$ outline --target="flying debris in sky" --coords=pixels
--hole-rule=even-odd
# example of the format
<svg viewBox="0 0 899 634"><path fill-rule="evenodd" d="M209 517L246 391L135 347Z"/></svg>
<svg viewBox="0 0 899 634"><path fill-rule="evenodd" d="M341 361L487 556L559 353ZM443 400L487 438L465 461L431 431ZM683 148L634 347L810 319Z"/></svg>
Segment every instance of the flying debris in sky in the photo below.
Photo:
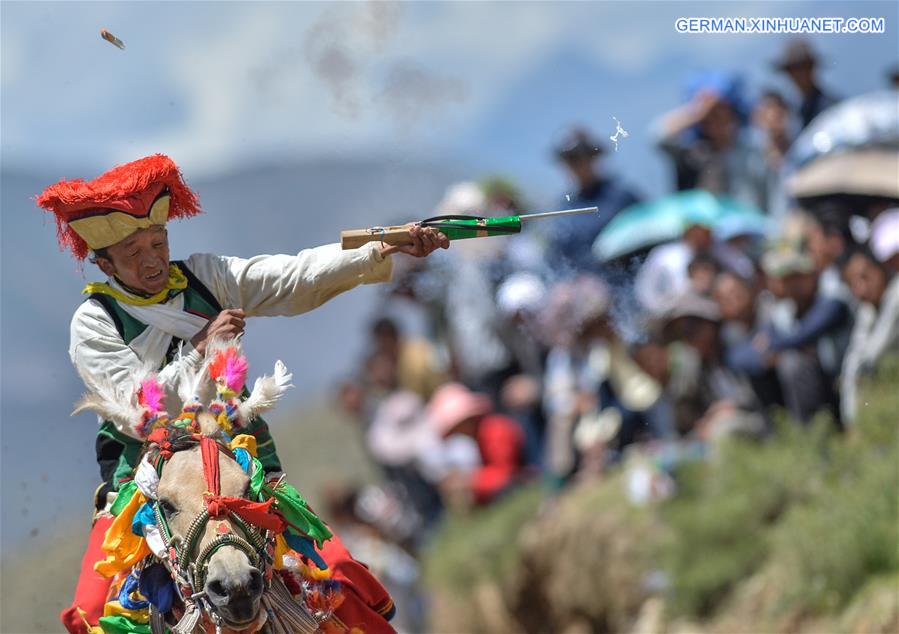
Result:
<svg viewBox="0 0 899 634"><path fill-rule="evenodd" d="M615 116L611 117L615 120L616 124L616 129L615 134L609 137L611 141L615 144L615 151L618 152L618 145L619 137L623 139L629 137L629 133L622 127L620 122Z"/></svg>
<svg viewBox="0 0 899 634"><path fill-rule="evenodd" d="M104 28L100 30L101 37L105 40L109 42L118 48L124 51L125 47L123 42Z"/></svg>

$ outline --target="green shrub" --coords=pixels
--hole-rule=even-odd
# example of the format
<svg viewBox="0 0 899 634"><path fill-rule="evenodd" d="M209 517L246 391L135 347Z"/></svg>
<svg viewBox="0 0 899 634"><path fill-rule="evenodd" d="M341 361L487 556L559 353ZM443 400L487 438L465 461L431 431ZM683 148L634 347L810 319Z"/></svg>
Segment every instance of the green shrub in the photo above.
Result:
<svg viewBox="0 0 899 634"><path fill-rule="evenodd" d="M450 591L462 595L470 591L477 581L499 582L506 579L519 558L518 534L527 521L534 517L543 495L542 489L536 484L511 493L496 503L484 509L477 509L471 513L450 515L427 550L425 558L425 580L429 586Z"/></svg>
<svg viewBox="0 0 899 634"><path fill-rule="evenodd" d="M830 434L827 423L822 421L805 430L781 423L774 437L761 444L743 440L733 440L724 444L712 461L684 466L677 475L678 495L661 510L674 535L662 546L662 556L670 572L672 606L676 613L693 616L708 616L738 581L754 573L766 559L771 547L769 529L791 505L809 499L816 488L820 488L826 447Z"/></svg>
<svg viewBox="0 0 899 634"><path fill-rule="evenodd" d="M707 618L720 608L736 585L760 570L767 561L778 560L788 572L776 606L769 606L773 613L797 609L803 612L828 613L843 607L868 577L899 570L897 494L899 490L899 452L896 447L899 428L899 364L890 359L876 379L863 386L861 401L868 404L861 412L856 426L847 434L837 434L824 416L806 429L782 420L773 438L760 445L744 441L728 442L711 462L684 467L678 475L679 494L661 510L674 535L660 546L670 577L670 604L676 614Z"/></svg>
<svg viewBox="0 0 899 634"><path fill-rule="evenodd" d="M773 554L791 561L795 579L785 594L784 602L804 605L808 610L829 612L843 607L870 577L899 572L899 443L899 364L888 364L876 380L863 387L862 401L869 403L860 413L857 425L845 442L831 442L826 488L819 492L812 503L796 507L786 516L775 532Z"/></svg>
<svg viewBox="0 0 899 634"><path fill-rule="evenodd" d="M451 611L438 625L453 631L560 631L577 623L594 631L626 631L646 594L642 582L656 567L664 567L669 582L665 610L668 619L682 617L725 632L802 631L895 632L899 619L899 561L899 358L892 358L861 389L859 402L863 405L855 427L841 435L823 415L806 428L781 420L774 435L761 443L734 439L718 447L707 462L686 464L677 473L678 495L659 506L634 510L626 500L622 478L616 475L564 492L548 518L535 519L543 493L537 486L522 490L480 513L450 519L425 556L426 580L436 599L451 597ZM494 589L492 603L476 595L487 583ZM505 613L489 615L485 603Z"/></svg>

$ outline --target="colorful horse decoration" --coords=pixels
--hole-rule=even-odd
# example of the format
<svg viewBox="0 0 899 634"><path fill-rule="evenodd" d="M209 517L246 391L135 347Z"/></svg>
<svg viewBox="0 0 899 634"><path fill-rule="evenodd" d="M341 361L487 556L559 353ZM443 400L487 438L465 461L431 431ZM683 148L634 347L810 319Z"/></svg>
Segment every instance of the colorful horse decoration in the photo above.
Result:
<svg viewBox="0 0 899 634"><path fill-rule="evenodd" d="M215 345L200 370L183 370L177 392L184 407L172 418L165 407L166 391L153 374L138 378L134 394L125 394L113 384L97 386L80 401L75 411L92 410L145 441L143 454L131 480L121 484L110 513L116 516L103 541L106 560L95 565L96 572L116 580L97 632L161 634L168 631L178 634L202 632L286 633L343 632L348 630L334 613L345 599L340 583L334 581L319 551L332 534L297 491L280 477L267 476L256 456L256 438L241 431L248 421L273 407L289 387L292 376L279 360L272 375L257 379L249 395L244 388L248 364L235 342ZM215 396L204 407L203 392L213 383Z"/></svg>

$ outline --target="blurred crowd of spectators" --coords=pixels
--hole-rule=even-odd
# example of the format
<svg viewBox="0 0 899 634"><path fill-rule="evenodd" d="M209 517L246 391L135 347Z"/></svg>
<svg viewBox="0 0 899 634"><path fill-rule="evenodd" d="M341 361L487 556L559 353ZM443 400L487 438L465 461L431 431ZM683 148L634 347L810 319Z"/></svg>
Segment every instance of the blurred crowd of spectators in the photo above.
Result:
<svg viewBox="0 0 899 634"><path fill-rule="evenodd" d="M751 105L736 77L704 73L689 84L687 102L661 117L655 126L657 147L671 161L673 191L697 190L756 209L764 224L745 223L690 210L690 195L681 199L678 236L610 259L597 259L595 241L619 212L647 202L626 182L601 171L605 144L583 129L572 130L553 150L575 188L562 196L560 209L597 205L601 214L560 218L511 237L460 241L426 260L396 259L394 281L371 328L367 353L356 374L340 385L339 402L357 421L369 455L385 474L385 485L331 492L332 516L380 543L381 567L376 554L363 558L398 585L415 582L415 554L447 508L473 509L488 505L524 481L543 480L552 491L601 474L634 456L655 466L629 482L635 501L672 494L673 486L663 466L686 455L702 457L721 438L738 434L762 440L769 436L780 410L796 424L806 424L824 410L841 430L851 427L860 406L855 392L859 378L899 342L899 195L823 196L806 204L792 196L787 185L791 147L804 128L840 99L818 82L816 53L803 41L789 42L775 65L796 87L793 96L766 89ZM516 187L503 179L452 185L435 213L510 215L526 208Z"/></svg>

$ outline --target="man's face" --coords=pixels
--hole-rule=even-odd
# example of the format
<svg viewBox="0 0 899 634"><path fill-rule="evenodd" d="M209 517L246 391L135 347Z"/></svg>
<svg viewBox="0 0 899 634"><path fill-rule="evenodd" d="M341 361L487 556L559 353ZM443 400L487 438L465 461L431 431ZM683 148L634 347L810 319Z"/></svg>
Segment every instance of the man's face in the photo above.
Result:
<svg viewBox="0 0 899 634"><path fill-rule="evenodd" d="M703 360L711 360L716 356L718 348L718 323L697 316L681 316L670 322L666 328L666 336L669 342L681 341L694 348Z"/></svg>
<svg viewBox="0 0 899 634"><path fill-rule="evenodd" d="M390 391L396 389L398 381L396 360L389 352L379 352L369 359L368 364L368 378L373 385L383 390Z"/></svg>
<svg viewBox="0 0 899 634"><path fill-rule="evenodd" d="M719 275L714 286L714 298L718 304L723 320L746 320L752 318L754 298L751 289L738 277L729 273Z"/></svg>
<svg viewBox="0 0 899 634"><path fill-rule="evenodd" d="M703 360L711 360L716 355L718 348L718 324L701 318L691 317L686 332L685 341L696 349Z"/></svg>
<svg viewBox="0 0 899 634"><path fill-rule="evenodd" d="M706 226L697 224L691 224L684 230L683 237L684 242L697 252L702 252L707 250L712 246L713 238L710 228Z"/></svg>
<svg viewBox="0 0 899 634"><path fill-rule="evenodd" d="M808 229L807 236L807 249L809 254L813 260L818 271L822 271L831 265L839 256L845 247L843 241L840 237L826 234L820 226L815 223L811 223Z"/></svg>
<svg viewBox="0 0 899 634"><path fill-rule="evenodd" d="M792 299L801 306L809 304L815 297L817 291L818 273L801 273L797 272L788 274L783 277L785 289L788 297Z"/></svg>
<svg viewBox="0 0 899 634"><path fill-rule="evenodd" d="M169 260L169 247L166 228L159 224L148 228L139 230L121 241L107 248L108 258L98 256L97 264L105 274L115 277L130 289L149 295L157 294L166 288L168 278Z"/></svg>
<svg viewBox="0 0 899 634"><path fill-rule="evenodd" d="M595 157L585 156L574 156L565 160L564 164L569 172L580 187L585 188L589 187L596 179L595 162Z"/></svg>
<svg viewBox="0 0 899 634"><path fill-rule="evenodd" d="M771 134L778 135L786 133L789 120L789 113L776 99L769 97L765 97L759 103L753 112L753 120L757 127Z"/></svg>
<svg viewBox="0 0 899 634"><path fill-rule="evenodd" d="M871 303L877 306L880 302L887 283L886 277L881 269L863 255L853 255L844 268L844 276L854 296L862 301Z"/></svg>
<svg viewBox="0 0 899 634"><path fill-rule="evenodd" d="M786 73L790 78L794 84L800 91L804 91L813 85L814 66L809 63L799 63L788 66L784 69Z"/></svg>
<svg viewBox="0 0 899 634"><path fill-rule="evenodd" d="M713 143L719 147L724 147L730 145L734 138L737 131L738 122L734 110L727 102L721 101L714 105L702 121L700 125L703 132Z"/></svg>

